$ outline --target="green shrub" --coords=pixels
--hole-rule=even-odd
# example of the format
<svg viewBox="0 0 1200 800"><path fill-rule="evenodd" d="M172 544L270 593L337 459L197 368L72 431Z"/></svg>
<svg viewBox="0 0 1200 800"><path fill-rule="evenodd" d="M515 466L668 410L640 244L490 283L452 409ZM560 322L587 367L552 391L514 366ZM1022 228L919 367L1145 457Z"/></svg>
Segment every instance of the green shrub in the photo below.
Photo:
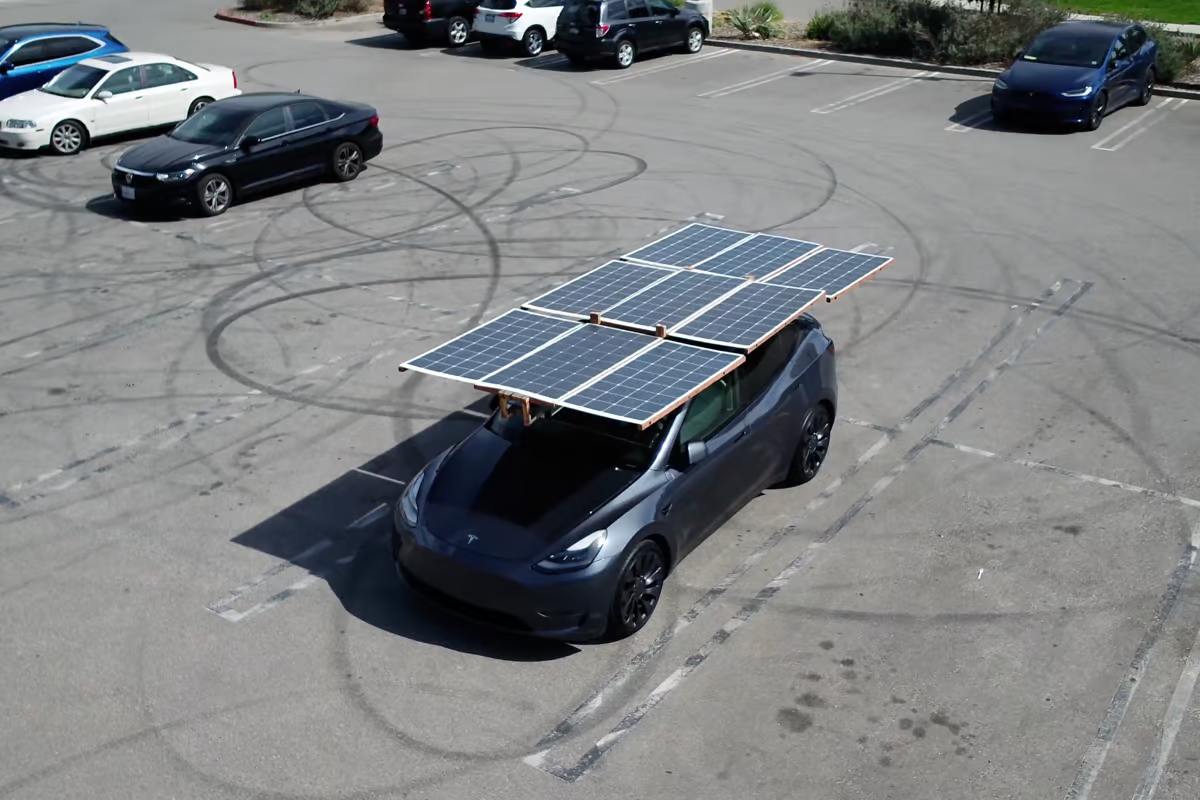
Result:
<svg viewBox="0 0 1200 800"><path fill-rule="evenodd" d="M815 13L806 26L806 38L825 41L830 39L833 27L837 24L840 17L846 15L844 11L825 10Z"/></svg>
<svg viewBox="0 0 1200 800"><path fill-rule="evenodd" d="M330 17L337 11L357 13L366 11L370 6L370 0L242 0L241 7L246 10L255 11L273 11L294 13L303 16L317 19Z"/></svg>
<svg viewBox="0 0 1200 800"><path fill-rule="evenodd" d="M342 0L296 0L294 12L300 15L316 19L331 17L342 6Z"/></svg>
<svg viewBox="0 0 1200 800"><path fill-rule="evenodd" d="M756 35L764 39L772 38L780 34L782 30L783 14L777 5L770 0L760 0L760 1L731 10L729 14L730 24L746 38L752 38Z"/></svg>
<svg viewBox="0 0 1200 800"><path fill-rule="evenodd" d="M1200 56L1200 38L1183 36L1168 31L1160 26L1148 24L1145 26L1149 34L1158 44L1158 52L1156 66L1158 80L1164 82L1172 82L1183 75L1190 64Z"/></svg>

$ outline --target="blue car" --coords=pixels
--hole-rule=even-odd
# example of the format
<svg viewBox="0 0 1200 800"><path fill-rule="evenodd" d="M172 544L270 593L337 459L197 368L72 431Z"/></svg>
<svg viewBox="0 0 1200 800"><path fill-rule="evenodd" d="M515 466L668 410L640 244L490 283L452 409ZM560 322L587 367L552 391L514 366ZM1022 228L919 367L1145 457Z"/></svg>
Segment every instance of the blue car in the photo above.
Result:
<svg viewBox="0 0 1200 800"><path fill-rule="evenodd" d="M1016 61L996 78L992 92L991 103L993 119L1001 124L1016 116L1040 117L1095 131L1110 111L1127 104L1146 105L1151 101L1156 77L1157 44L1140 25L1102 21L1072 21L1055 26L1040 33L1026 49L1018 53Z"/></svg>
<svg viewBox="0 0 1200 800"><path fill-rule="evenodd" d="M103 26L85 23L32 23L0 27L0 99L40 87L56 75L83 59L125 52L129 49Z"/></svg>

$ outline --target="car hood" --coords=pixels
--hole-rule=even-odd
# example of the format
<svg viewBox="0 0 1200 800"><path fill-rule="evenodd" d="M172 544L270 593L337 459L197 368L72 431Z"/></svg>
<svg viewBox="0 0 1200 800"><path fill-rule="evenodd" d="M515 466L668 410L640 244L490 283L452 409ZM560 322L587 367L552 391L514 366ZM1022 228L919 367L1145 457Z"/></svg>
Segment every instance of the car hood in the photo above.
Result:
<svg viewBox="0 0 1200 800"><path fill-rule="evenodd" d="M550 547L570 545L567 536L639 477L642 472L588 457L585 453L554 451L527 442L513 443L483 426L448 454L434 473L422 510L425 529L441 540L493 557L517 560L532 560L545 555Z"/></svg>
<svg viewBox="0 0 1200 800"><path fill-rule="evenodd" d="M62 97L35 89L17 94L0 101L0 120L17 119L31 119L42 125L55 124L59 121L58 117L74 112L77 114L82 100Z"/></svg>
<svg viewBox="0 0 1200 800"><path fill-rule="evenodd" d="M224 148L181 141L166 135L162 135L134 147L122 154L118 160L118 165L130 169L147 172L160 172L185 167L189 164L219 153L224 152Z"/></svg>
<svg viewBox="0 0 1200 800"><path fill-rule="evenodd" d="M1100 70L1092 67L1080 67L1018 60L1003 75L1011 90L1056 93L1069 90L1091 84L1099 76Z"/></svg>

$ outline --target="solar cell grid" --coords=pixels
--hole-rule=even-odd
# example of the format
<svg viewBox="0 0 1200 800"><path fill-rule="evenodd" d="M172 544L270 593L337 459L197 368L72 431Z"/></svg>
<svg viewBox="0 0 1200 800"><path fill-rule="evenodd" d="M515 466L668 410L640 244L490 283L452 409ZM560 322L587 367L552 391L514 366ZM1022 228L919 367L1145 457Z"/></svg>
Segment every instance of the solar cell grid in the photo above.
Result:
<svg viewBox="0 0 1200 800"><path fill-rule="evenodd" d="M750 283L672 332L672 336L710 343L750 349L825 295L820 291L757 283Z"/></svg>
<svg viewBox="0 0 1200 800"><path fill-rule="evenodd" d="M717 227L693 223L655 242L649 244L627 255L626 257L651 263L677 267L691 266L749 237L748 233Z"/></svg>
<svg viewBox="0 0 1200 800"><path fill-rule="evenodd" d="M676 273L633 297L609 309L604 315L605 320L629 325L650 328L661 323L668 328L678 324L704 307L744 283L739 279L688 271Z"/></svg>
<svg viewBox="0 0 1200 800"><path fill-rule="evenodd" d="M638 265L617 261L611 261L527 303L526 307L543 309L586 317L593 312L601 312L631 295L672 274L673 270Z"/></svg>
<svg viewBox="0 0 1200 800"><path fill-rule="evenodd" d="M891 261L890 257L833 249L824 249L768 278L767 283L823 290L830 298L834 298Z"/></svg>
<svg viewBox="0 0 1200 800"><path fill-rule="evenodd" d="M520 310L513 310L403 364L402 368L415 370L468 381L474 381L525 355L570 330L580 327L577 323Z"/></svg>
<svg viewBox="0 0 1200 800"><path fill-rule="evenodd" d="M759 234L725 251L698 263L696 269L719 274L741 277L752 276L762 278L820 247L817 243L776 236Z"/></svg>
<svg viewBox="0 0 1200 800"><path fill-rule="evenodd" d="M640 355L587 387L565 398L564 405L642 425L647 424L684 402L688 397L742 362L744 358L738 354L696 347L662 340L657 347Z"/></svg>
<svg viewBox="0 0 1200 800"><path fill-rule="evenodd" d="M480 383L488 387L554 402L640 350L654 345L657 340L644 334L591 324L577 326L576 330L521 360L486 376Z"/></svg>

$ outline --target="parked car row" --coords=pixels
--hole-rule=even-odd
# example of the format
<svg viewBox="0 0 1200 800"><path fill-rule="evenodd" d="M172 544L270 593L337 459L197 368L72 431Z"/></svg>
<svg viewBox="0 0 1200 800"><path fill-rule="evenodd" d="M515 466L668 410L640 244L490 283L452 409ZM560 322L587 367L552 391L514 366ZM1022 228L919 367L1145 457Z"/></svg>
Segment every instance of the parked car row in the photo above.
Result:
<svg viewBox="0 0 1200 800"><path fill-rule="evenodd" d="M438 38L452 47L464 46L474 33L486 51L493 52L516 43L525 56L539 56L547 46L554 46L578 67L602 59L624 69L632 65L640 53L674 48L689 53L698 53L710 32L708 20L696 10L678 7L667 0L386 0L383 23L416 44Z"/></svg>

